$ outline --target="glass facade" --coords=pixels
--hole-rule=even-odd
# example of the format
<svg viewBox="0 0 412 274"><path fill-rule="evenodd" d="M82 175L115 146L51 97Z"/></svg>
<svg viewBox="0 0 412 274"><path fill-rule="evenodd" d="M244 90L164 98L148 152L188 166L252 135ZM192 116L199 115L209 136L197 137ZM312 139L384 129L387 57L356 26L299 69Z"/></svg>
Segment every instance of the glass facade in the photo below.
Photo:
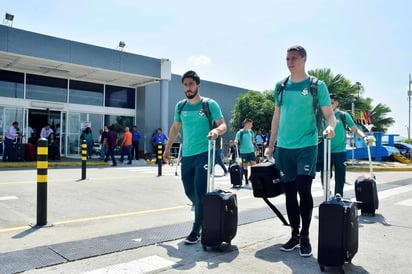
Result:
<svg viewBox="0 0 412 274"><path fill-rule="evenodd" d="M53 103L50 104L50 111L46 103L44 108L36 106L32 108L20 107L12 107L2 106L0 101L0 136L4 136L8 127L15 121L19 122L19 126L22 131L33 124L38 125L40 130L46 123L50 123L55 128L59 122L61 124L60 151L62 156L81 155L81 144L80 137L83 129L82 126L86 123L91 126L96 148L98 145L99 130L103 129L103 125L113 126L118 133L120 142L123 137L123 133L126 126L131 127L136 119L132 116L120 115L108 115L103 106L114 108L118 108L115 113L123 113L122 109L128 109L126 112L130 114L130 109L135 109L136 104L135 101L136 96L135 89L64 79L28 74L0 70L0 97L8 97L41 101L90 105L100 107L99 113L90 113L86 106L84 111L69 111L53 109ZM26 76L26 90L24 90L25 78Z"/></svg>
<svg viewBox="0 0 412 274"><path fill-rule="evenodd" d="M67 90L68 80L50 77L41 76L37 75L27 74L26 83L26 99L34 99L39 100L59 102L66 103L67 101Z"/></svg>
<svg viewBox="0 0 412 274"><path fill-rule="evenodd" d="M101 106L103 105L104 84L99 84L70 80L69 97L69 103L83 104Z"/></svg>
<svg viewBox="0 0 412 274"><path fill-rule="evenodd" d="M105 100L105 106L110 107L126 108L130 109L134 109L135 107L135 89L131 88L120 87L107 85L106 87Z"/></svg>
<svg viewBox="0 0 412 274"><path fill-rule="evenodd" d="M6 97L19 98L23 98L24 94L24 74L15 72L9 71L0 70L0 96Z"/></svg>

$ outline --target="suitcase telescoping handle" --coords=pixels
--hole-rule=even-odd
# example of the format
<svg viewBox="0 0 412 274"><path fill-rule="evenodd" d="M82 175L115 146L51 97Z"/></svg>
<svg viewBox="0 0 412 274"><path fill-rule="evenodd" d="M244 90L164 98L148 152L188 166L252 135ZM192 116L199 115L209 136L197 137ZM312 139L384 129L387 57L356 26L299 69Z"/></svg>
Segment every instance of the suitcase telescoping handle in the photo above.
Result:
<svg viewBox="0 0 412 274"><path fill-rule="evenodd" d="M323 166L323 180L324 200L326 201L330 199L330 178L331 158L331 139L324 136L324 140L323 141L324 145Z"/></svg>
<svg viewBox="0 0 412 274"><path fill-rule="evenodd" d="M215 160L215 150L216 140L212 139L211 136L208 136L208 154L207 173L207 192L210 192L214 190L214 184Z"/></svg>
<svg viewBox="0 0 412 274"><path fill-rule="evenodd" d="M375 178L373 172L372 164L371 155L370 146L369 142L367 142L367 146L368 158L369 164L370 178L373 179Z"/></svg>

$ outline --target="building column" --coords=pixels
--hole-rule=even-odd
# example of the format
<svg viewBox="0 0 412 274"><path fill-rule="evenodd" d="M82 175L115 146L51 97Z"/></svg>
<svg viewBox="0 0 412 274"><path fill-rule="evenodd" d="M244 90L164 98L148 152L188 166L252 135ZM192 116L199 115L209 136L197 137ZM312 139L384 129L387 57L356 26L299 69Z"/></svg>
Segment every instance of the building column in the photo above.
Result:
<svg viewBox="0 0 412 274"><path fill-rule="evenodd" d="M168 93L168 80L160 80L160 97L161 109L160 113L161 115L160 120L161 128L167 136L169 127L168 122L168 112L169 114L168 107L169 98Z"/></svg>
<svg viewBox="0 0 412 274"><path fill-rule="evenodd" d="M171 79L171 64L170 60L166 59L161 59L161 64L160 97L161 103L160 118L161 122L160 120L161 127L163 131L166 135L168 134L169 124L169 99L168 92L169 94L168 86L169 82Z"/></svg>

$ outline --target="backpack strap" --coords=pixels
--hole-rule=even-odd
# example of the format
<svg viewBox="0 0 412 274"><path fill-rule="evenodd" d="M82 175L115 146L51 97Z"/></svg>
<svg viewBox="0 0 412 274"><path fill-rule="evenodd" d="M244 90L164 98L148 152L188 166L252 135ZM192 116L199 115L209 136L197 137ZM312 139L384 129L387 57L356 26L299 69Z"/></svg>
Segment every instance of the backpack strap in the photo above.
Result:
<svg viewBox="0 0 412 274"><path fill-rule="evenodd" d="M340 114L340 119L342 122L345 130L349 131L350 129L347 124L346 116L346 112L340 110L339 112Z"/></svg>
<svg viewBox="0 0 412 274"><path fill-rule="evenodd" d="M283 79L278 87L277 92L279 100L278 101L277 106L281 106L283 102L283 93L285 89L286 84L289 79L289 76L287 76L287 77Z"/></svg>
<svg viewBox="0 0 412 274"><path fill-rule="evenodd" d="M209 102L209 98L203 98L202 103L202 108L204 113L208 119L209 125L210 130L214 128L214 126L211 115L211 111L210 110L208 100Z"/></svg>
<svg viewBox="0 0 412 274"><path fill-rule="evenodd" d="M208 118L209 126L210 129L213 129L213 124L210 110L208 100L209 102L209 98L203 98L202 103L202 110L207 118ZM177 112L180 116L183 109L183 108L187 102L187 99L184 99L178 102L178 108Z"/></svg>
<svg viewBox="0 0 412 274"><path fill-rule="evenodd" d="M180 115L183 109L183 108L187 102L187 99L182 99L184 100L179 101L178 109L177 111L178 115Z"/></svg>
<svg viewBox="0 0 412 274"><path fill-rule="evenodd" d="M313 98L313 108L316 124L317 130L318 128L318 136L322 136L322 124L323 116L318 100L318 80L315 76L310 76L310 91Z"/></svg>

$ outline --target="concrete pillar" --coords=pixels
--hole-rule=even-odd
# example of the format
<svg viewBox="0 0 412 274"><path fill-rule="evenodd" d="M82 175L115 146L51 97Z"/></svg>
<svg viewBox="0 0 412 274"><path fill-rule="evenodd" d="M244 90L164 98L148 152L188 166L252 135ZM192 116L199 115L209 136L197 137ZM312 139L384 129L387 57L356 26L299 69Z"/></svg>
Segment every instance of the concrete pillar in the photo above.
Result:
<svg viewBox="0 0 412 274"><path fill-rule="evenodd" d="M171 63L169 59L161 59L161 64L160 97L161 103L160 120L161 127L163 131L167 134L168 134L168 130L170 126L169 123L169 107L168 109L169 103L169 98L168 94L169 94L168 86L169 82L171 79Z"/></svg>

